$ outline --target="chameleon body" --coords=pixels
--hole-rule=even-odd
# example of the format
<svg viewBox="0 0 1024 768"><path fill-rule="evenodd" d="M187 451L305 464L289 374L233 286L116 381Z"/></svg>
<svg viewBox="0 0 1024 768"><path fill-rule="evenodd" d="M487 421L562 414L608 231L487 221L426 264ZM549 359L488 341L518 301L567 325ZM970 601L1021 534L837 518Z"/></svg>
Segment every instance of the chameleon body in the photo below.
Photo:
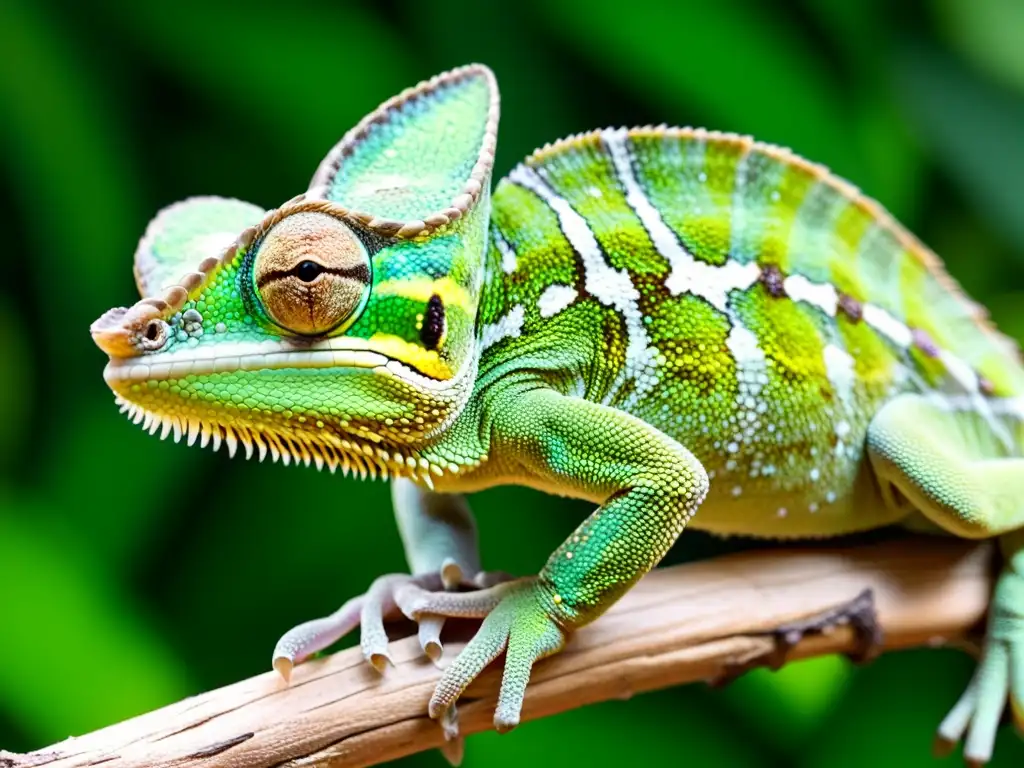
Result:
<svg viewBox="0 0 1024 768"><path fill-rule="evenodd" d="M1018 353L946 274L937 258L872 201L822 168L779 148L731 134L664 127L598 131L561 140L536 152L490 191L499 110L496 84L485 66L449 71L396 97L351 130L323 161L306 193L273 211L223 198L193 198L161 211L140 243L135 266L142 302L107 312L91 328L97 344L111 356L105 375L123 410L150 431L283 460L394 478L394 501L412 575L386 574L332 615L297 627L281 638L273 662L282 673L361 623L363 652L378 669L388 660L382 617L396 606L419 622L423 649L436 658L444 616L483 616L480 632L444 672L429 709L454 734L454 702L471 680L504 650L507 659L495 723L501 731L516 725L532 663L560 649L571 631L599 616L661 559L685 526L775 538L826 537L900 522L969 538L999 537L1005 556L979 673L939 730L948 742L967 734L966 755L977 763L987 759L1006 702L1024 725L1024 662L1024 610L1024 373ZM599 506L558 548L537 577L507 581L479 570L473 521L460 494L507 482L590 500ZM480 590L446 591L462 581Z"/></svg>

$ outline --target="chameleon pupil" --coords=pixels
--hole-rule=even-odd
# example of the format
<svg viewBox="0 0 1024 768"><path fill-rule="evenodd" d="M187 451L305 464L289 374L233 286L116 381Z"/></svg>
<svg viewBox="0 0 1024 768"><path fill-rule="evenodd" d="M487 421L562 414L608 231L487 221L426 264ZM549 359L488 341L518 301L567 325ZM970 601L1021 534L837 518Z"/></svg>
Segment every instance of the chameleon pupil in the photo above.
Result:
<svg viewBox="0 0 1024 768"><path fill-rule="evenodd" d="M311 282L317 278L322 272L322 267L318 264L312 261L306 260L299 264L296 270L296 276L304 282Z"/></svg>

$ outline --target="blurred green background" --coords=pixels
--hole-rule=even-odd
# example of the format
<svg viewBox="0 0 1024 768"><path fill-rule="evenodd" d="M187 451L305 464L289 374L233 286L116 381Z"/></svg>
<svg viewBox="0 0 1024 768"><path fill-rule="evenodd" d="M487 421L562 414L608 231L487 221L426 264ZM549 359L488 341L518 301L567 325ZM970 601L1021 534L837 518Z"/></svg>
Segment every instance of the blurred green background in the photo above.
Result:
<svg viewBox="0 0 1024 768"><path fill-rule="evenodd" d="M0 748L27 750L265 670L275 641L291 624L330 611L380 573L404 566L385 486L237 459L150 438L118 414L101 376L104 359L86 329L107 308L134 302L131 252L156 209L191 194L234 195L269 208L303 190L319 160L347 127L398 90L452 66L482 60L496 71L504 96L498 175L535 147L569 133L607 125L668 122L752 133L828 165L876 197L944 256L952 271L1009 334L1024 338L1024 7L1022 0L951 0L893 3L882 0L824 0L679 2L523 0L514 3L314 2L267 3L187 0L132 4L0 1L0 180L5 252L0 318ZM751 674L724 691L691 686L592 707L524 726L508 736L485 734L469 739L466 766L575 763L770 766L933 765L929 747L934 727L966 683L972 662L950 649L894 653L861 670L836 657ZM515 572L534 573L587 507L516 489L476 496L486 565ZM742 545L688 532L670 557L677 562ZM1024 764L1024 746L1004 728L995 765ZM406 765L443 765L433 752L403 760ZM529 519L502 518L529 505Z"/></svg>

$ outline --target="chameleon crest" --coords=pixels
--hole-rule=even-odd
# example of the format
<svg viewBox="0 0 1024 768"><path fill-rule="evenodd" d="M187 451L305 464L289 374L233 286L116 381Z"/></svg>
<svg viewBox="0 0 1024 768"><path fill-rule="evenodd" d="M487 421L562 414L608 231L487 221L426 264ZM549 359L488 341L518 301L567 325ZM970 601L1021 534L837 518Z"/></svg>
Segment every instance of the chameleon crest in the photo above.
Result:
<svg viewBox="0 0 1024 768"><path fill-rule="evenodd" d="M453 740L457 732L455 702L472 680L503 652L506 664L494 722L499 731L516 726L532 664L563 647L573 630L597 618L658 562L688 524L713 532L778 538L825 537L897 524L969 538L997 538L1005 556L979 673L938 731L950 745L966 734L965 754L975 765L986 761L1005 705L1024 723L1024 511L1024 368L1017 350L947 273L936 255L851 184L783 149L729 133L666 126L592 131L555 142L534 153L489 191L498 119L497 89L489 69L473 65L439 76L390 100L350 131L320 164L306 193L269 212L237 200L195 197L161 211L140 242L134 266L142 301L102 315L91 331L110 359L104 375L125 411L150 431L284 460L393 477L394 504L412 574L386 574L333 614L285 632L273 654L273 666L287 678L295 665L361 624L363 654L380 671L389 659L383 619L399 611L418 622L423 651L436 659L446 616L483 618L479 632L443 674L428 708ZM514 579L481 570L473 520L460 494L510 482L591 501L599 507L571 533L536 576ZM856 614L867 645L879 641L860 604Z"/></svg>
<svg viewBox="0 0 1024 768"><path fill-rule="evenodd" d="M192 198L162 210L149 226L135 255L135 272L142 299L132 307L111 310L92 325L93 338L111 357L105 376L128 414L148 429L235 451L239 442L247 453L364 472L428 477L448 470L451 460L432 464L416 448L456 418L470 393L476 369L475 318L480 295L498 114L497 90L489 70L469 66L435 78L388 101L344 136L319 167L307 192L268 212L246 202L213 197Z"/></svg>

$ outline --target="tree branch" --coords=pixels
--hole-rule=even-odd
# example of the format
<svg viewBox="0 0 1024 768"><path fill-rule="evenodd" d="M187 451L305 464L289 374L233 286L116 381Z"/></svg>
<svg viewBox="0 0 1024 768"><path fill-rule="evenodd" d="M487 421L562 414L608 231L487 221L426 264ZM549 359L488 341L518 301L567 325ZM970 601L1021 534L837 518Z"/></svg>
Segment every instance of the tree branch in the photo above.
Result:
<svg viewBox="0 0 1024 768"><path fill-rule="evenodd" d="M862 547L780 550L736 555L658 570L646 577L606 615L574 635L566 651L537 665L527 695L522 719L534 719L600 701L694 681L708 680L772 657L774 627L821 613L871 588L886 637L886 650L956 640L983 618L992 586L990 545L943 539L911 538ZM103 766L107 768L327 766L366 766L442 745L441 729L426 717L426 705L440 671L422 659L414 637L391 645L396 665L381 676L364 663L357 647L298 666L289 687L270 672L27 755L0 752L0 768ZM463 734L489 729L500 671L491 669L469 689L459 708ZM850 629L803 638L790 652L789 659L854 650L856 642ZM445 647L445 659L452 659L463 646L452 643Z"/></svg>

